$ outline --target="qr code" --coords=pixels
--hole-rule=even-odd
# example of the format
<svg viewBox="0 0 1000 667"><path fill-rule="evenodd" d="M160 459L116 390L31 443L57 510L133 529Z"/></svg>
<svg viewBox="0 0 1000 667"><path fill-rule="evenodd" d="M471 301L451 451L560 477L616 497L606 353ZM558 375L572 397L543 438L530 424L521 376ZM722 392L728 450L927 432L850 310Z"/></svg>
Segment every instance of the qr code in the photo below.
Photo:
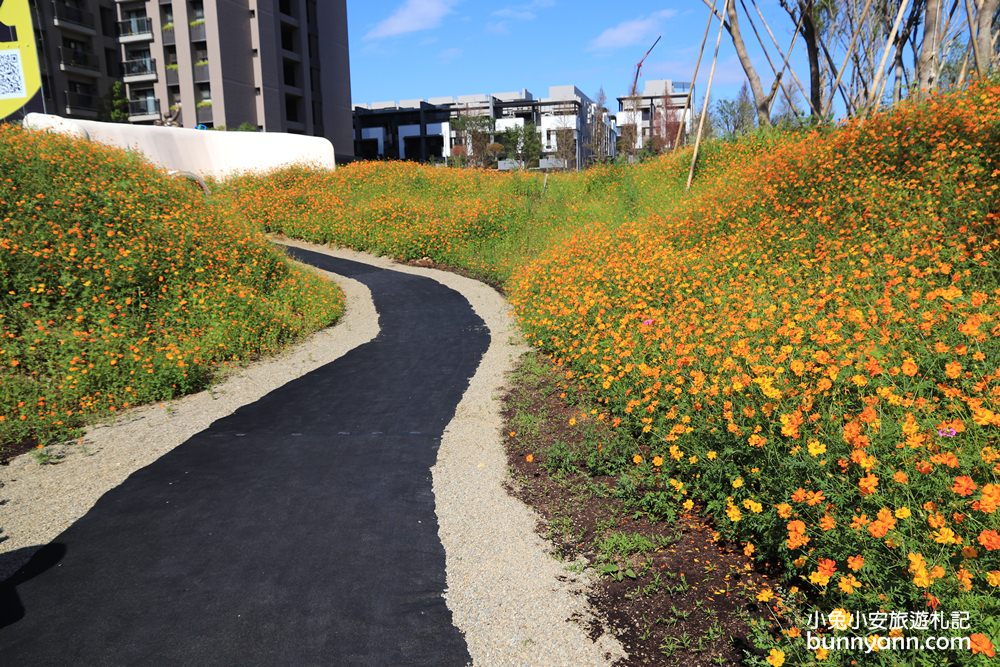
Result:
<svg viewBox="0 0 1000 667"><path fill-rule="evenodd" d="M22 98L27 96L26 86L21 58L21 53L19 49L0 50L0 99Z"/></svg>

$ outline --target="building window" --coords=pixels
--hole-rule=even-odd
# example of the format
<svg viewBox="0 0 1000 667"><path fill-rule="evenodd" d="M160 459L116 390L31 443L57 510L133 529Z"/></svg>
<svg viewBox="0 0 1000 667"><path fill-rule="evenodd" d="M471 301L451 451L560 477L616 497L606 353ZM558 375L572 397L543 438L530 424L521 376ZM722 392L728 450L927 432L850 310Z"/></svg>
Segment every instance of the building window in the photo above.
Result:
<svg viewBox="0 0 1000 667"><path fill-rule="evenodd" d="M283 77L285 86L301 87L298 75L298 68L296 62L289 60L283 60Z"/></svg>
<svg viewBox="0 0 1000 667"><path fill-rule="evenodd" d="M296 51L297 47L297 29L287 25L281 25L281 48L288 51Z"/></svg>
<svg viewBox="0 0 1000 667"><path fill-rule="evenodd" d="M300 113L301 100L297 96L289 95L285 95L285 113L287 121L297 123L301 122Z"/></svg>

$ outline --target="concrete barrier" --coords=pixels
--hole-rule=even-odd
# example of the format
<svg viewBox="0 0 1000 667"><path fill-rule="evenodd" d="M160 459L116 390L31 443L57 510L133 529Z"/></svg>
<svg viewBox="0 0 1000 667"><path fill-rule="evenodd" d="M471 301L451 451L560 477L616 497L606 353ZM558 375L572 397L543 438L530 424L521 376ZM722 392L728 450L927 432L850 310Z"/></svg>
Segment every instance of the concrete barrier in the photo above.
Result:
<svg viewBox="0 0 1000 667"><path fill-rule="evenodd" d="M152 162L170 171L187 172L200 176L222 178L243 172L262 172L293 164L305 164L331 169L335 168L334 146L326 138L282 133L227 132L68 119L53 115L31 113L24 118L24 126L31 129L52 131L140 152Z"/></svg>

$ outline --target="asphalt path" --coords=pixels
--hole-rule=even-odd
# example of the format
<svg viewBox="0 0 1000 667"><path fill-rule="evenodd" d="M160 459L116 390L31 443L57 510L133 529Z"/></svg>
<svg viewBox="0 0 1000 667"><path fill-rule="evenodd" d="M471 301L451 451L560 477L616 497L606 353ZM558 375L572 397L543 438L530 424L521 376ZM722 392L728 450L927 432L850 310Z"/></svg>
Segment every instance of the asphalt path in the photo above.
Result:
<svg viewBox="0 0 1000 667"><path fill-rule="evenodd" d="M224 417L104 495L86 515L34 555L29 563L0 587L0 665L464 665L470 662L467 647L444 602L445 555L438 537L430 472L444 430L488 346L489 330L461 295L431 279L289 247L294 258L365 283L372 293L382 331L374 340Z"/></svg>

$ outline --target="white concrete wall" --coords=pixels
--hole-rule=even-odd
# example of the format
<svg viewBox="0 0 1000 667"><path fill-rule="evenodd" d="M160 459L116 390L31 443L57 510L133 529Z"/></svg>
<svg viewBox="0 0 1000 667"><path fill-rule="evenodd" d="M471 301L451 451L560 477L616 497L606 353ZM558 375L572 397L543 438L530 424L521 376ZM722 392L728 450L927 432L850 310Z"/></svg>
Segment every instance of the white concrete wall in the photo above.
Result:
<svg viewBox="0 0 1000 667"><path fill-rule="evenodd" d="M500 134L509 129L522 127L526 124L523 118L501 118L496 120L495 125L495 134Z"/></svg>
<svg viewBox="0 0 1000 667"><path fill-rule="evenodd" d="M225 177L242 172L261 172L292 164L304 163L330 169L335 169L334 146L326 138L280 133L225 132L64 119L58 116L42 114L29 114L24 121L25 127L83 137L98 142L143 153L150 161L168 170L187 171L202 176Z"/></svg>

